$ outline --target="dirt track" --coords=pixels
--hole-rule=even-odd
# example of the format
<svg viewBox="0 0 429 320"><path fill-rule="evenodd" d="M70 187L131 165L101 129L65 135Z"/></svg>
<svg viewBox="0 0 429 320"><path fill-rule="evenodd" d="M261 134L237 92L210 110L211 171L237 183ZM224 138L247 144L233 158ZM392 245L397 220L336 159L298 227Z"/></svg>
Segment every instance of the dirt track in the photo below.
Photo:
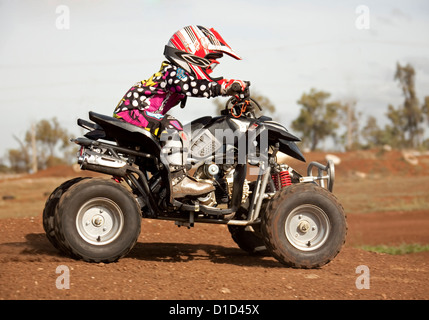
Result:
<svg viewBox="0 0 429 320"><path fill-rule="evenodd" d="M66 179L51 172L23 179L0 184L0 190L3 196L13 189L17 193L16 199L0 202L0 218L5 211L9 217L0 220L0 299L193 299L219 299L232 300L239 299L274 300L293 299L429 299L429 252L400 255L391 255L367 252L356 247L363 244L382 244L397 245L403 243L429 244L429 208L414 210L398 210L360 213L347 210L349 231L345 247L333 261L320 269L306 270L286 268L271 257L250 256L238 248L231 238L226 226L198 224L192 229L178 228L172 221L142 220L142 232L136 245L130 253L118 262L110 264L91 264L71 259L60 254L47 240L42 227L41 214L46 197L52 189ZM369 267L369 289L357 289L356 282L360 274L356 273L356 268L362 265ZM405 198L401 205L426 206L427 184L414 186L414 195L423 190L418 201L409 201ZM70 289L58 289L56 284L63 271L56 272L59 265L69 271ZM345 184L337 183L337 190L347 193L359 192L367 196L376 189L349 190L350 185ZM338 171L344 177L347 173L344 164ZM343 198L353 204L355 199ZM404 190L403 194L408 195L410 190ZM384 180L374 180L373 184ZM408 181L414 181L412 176Z"/></svg>
<svg viewBox="0 0 429 320"><path fill-rule="evenodd" d="M90 264L70 259L59 254L48 241L44 234L40 218L0 219L0 227L2 231L0 247L0 298L5 299L224 299L228 300L241 299L415 299L429 299L429 252L395 256L368 252L351 246L362 238L368 239L373 230L366 231L367 223L354 214L349 221L349 242L333 262L320 269L304 270L285 268L272 258L250 256L239 249L231 239L225 226L213 225L198 225L192 229L178 228L171 222L148 220L142 221L142 233L137 244L128 256L113 264ZM421 243L428 243L429 212L421 212L414 215L424 232L413 237ZM370 289L357 289L356 284L357 277L356 268L361 265L368 266L370 274ZM70 289L57 289L56 282L61 273L55 273L59 265L67 266L70 271ZM397 233L404 225L404 215L393 212L385 228ZM386 221L385 214L379 214L379 219ZM371 221L375 222L376 218L374 214Z"/></svg>

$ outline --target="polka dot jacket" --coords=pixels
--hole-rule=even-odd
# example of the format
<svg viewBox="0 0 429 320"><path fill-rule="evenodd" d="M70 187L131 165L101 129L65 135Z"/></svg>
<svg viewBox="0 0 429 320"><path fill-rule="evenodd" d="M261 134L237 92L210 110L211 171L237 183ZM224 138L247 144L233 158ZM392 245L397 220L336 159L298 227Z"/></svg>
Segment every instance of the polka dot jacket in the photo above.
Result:
<svg viewBox="0 0 429 320"><path fill-rule="evenodd" d="M197 79L179 67L173 65L166 61L164 61L161 66L160 70L147 80L141 81L132 86L119 103L114 112L114 116L120 112L128 110L136 109L149 111L155 113L166 114L170 109L178 104L187 96L196 97L214 97L220 95L221 85L214 81L203 79Z"/></svg>

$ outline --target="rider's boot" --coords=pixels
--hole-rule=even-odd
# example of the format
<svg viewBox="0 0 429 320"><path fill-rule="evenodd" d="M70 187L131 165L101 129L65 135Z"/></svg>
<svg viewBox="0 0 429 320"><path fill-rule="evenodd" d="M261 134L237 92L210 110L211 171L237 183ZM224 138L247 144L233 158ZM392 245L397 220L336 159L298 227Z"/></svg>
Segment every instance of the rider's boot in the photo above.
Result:
<svg viewBox="0 0 429 320"><path fill-rule="evenodd" d="M169 132L169 135L163 136L163 140L165 144L162 151L163 162L168 165L171 174L172 182L172 198L182 198L188 196L199 196L215 190L214 185L207 183L198 181L186 174L185 164L187 155L186 152L186 148L184 148L181 133L172 131L174 132Z"/></svg>
<svg viewBox="0 0 429 320"><path fill-rule="evenodd" d="M185 169L179 169L179 170L171 172L172 180L172 192L173 198L182 198L188 196L199 196L210 192L215 190L214 186L211 184L203 182L200 182L193 178L187 175ZM170 165L170 170L172 169Z"/></svg>

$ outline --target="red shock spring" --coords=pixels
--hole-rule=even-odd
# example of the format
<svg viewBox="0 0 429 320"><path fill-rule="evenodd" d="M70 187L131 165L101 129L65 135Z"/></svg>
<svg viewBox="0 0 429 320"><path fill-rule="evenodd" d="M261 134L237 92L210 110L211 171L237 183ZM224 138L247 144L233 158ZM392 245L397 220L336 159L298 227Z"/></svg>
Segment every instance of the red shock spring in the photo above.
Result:
<svg viewBox="0 0 429 320"><path fill-rule="evenodd" d="M280 181L281 185L282 188L288 186L290 186L292 184L291 177L288 170L284 170L279 173L280 177Z"/></svg>
<svg viewBox="0 0 429 320"><path fill-rule="evenodd" d="M272 174L272 179L275 186L276 190L279 190L279 183L278 174Z"/></svg>

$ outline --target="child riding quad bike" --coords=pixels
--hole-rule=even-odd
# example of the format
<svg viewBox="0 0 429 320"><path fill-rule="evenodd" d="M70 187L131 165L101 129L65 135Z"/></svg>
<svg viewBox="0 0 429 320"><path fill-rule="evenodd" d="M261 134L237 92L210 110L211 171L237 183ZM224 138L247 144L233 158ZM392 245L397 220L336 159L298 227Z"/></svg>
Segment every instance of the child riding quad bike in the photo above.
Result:
<svg viewBox="0 0 429 320"><path fill-rule="evenodd" d="M215 30L197 26L191 26L179 31L170 40L165 52L169 61L150 79L132 87L120 102L112 117L89 111L89 121L78 118L78 125L89 131L84 136L72 140L79 145L78 162L82 169L105 174L113 179L81 177L66 181L54 190L46 202L43 214L43 225L49 241L58 249L69 256L89 262L113 262L124 256L132 249L141 233L141 218L171 220L179 226L193 227L197 223L226 224L234 240L240 248L250 253L256 253L263 248L284 265L299 268L317 268L331 261L339 252L345 241L347 229L346 218L342 207L332 193L335 175L334 166L330 160L325 166L314 161L309 164L306 177L286 164L278 162L277 153L281 152L300 161L306 161L296 144L300 139L293 135L282 125L265 116L257 117L256 111L263 109L250 96L250 83L237 80L211 79L207 71L217 64L222 52L239 58ZM185 126L164 112L193 94L204 96L231 95L219 117L200 117ZM185 39L185 32L191 41L207 44L208 51L187 52L177 41ZM170 81L170 86L161 105L155 96L164 94ZM190 81L190 86L199 84L199 89L192 89L183 82ZM181 82L173 86L176 76Z"/></svg>

